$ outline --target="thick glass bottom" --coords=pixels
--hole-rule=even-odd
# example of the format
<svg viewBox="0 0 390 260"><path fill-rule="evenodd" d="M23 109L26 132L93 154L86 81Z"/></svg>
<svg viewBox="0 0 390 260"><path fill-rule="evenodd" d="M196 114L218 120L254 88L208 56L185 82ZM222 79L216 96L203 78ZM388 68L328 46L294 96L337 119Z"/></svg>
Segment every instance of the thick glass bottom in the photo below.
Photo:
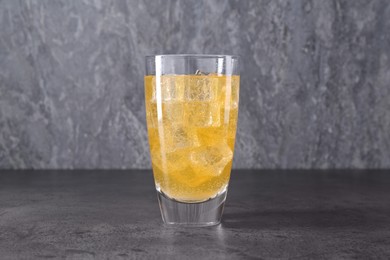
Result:
<svg viewBox="0 0 390 260"><path fill-rule="evenodd" d="M166 195L159 191L157 191L158 199L163 221L165 224L172 225L190 226L197 227L218 225L221 221L225 200L226 200L227 190L226 190L211 199L203 202L195 203L183 203L167 197Z"/></svg>

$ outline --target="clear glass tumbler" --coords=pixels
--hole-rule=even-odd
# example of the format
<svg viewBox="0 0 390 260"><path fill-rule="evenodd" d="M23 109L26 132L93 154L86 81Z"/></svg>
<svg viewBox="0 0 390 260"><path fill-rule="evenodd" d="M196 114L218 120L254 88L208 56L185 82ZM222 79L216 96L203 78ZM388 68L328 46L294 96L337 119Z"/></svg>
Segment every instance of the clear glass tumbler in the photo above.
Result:
<svg viewBox="0 0 390 260"><path fill-rule="evenodd" d="M226 197L232 164L238 115L239 88L238 57L229 55L158 55L146 57L145 93L147 126L154 178L161 212L164 223L194 226L207 226L219 224L220 222Z"/></svg>

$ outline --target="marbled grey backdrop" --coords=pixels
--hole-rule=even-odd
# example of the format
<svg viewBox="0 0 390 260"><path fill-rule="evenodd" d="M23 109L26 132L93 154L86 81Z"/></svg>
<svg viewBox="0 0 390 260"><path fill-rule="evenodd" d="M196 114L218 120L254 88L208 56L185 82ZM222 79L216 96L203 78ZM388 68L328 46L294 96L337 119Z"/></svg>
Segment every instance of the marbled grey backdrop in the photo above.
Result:
<svg viewBox="0 0 390 260"><path fill-rule="evenodd" d="M247 1L151 0L147 1L113 0L28 0L22 1L0 0L0 168L150 168L144 111L143 90L144 55L158 53L224 53L241 55L242 69L240 114L235 159L235 168L390 168L390 2L386 0L313 1L309 0Z"/></svg>

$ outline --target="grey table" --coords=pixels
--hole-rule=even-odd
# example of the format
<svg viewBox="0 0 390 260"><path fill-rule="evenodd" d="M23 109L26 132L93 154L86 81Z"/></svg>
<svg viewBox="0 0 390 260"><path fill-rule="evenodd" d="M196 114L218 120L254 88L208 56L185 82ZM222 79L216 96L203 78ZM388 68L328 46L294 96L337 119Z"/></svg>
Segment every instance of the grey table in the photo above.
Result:
<svg viewBox="0 0 390 260"><path fill-rule="evenodd" d="M89 171L0 171L0 259L197 259L267 259L272 258L305 259L373 258L390 259L390 171L233 171L222 225L205 228L176 228L163 225L160 216L151 171Z"/></svg>

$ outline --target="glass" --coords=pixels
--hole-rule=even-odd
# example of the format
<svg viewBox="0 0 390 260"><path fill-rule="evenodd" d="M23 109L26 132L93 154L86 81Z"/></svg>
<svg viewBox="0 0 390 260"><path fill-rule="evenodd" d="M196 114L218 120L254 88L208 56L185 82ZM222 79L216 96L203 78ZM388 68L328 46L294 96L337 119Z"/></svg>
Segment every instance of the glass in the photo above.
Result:
<svg viewBox="0 0 390 260"><path fill-rule="evenodd" d="M177 224L195 226L207 226L219 224L220 222L226 197L232 164L238 114L239 88L238 57L226 55L157 55L146 57L145 96L147 125L152 165L159 203L163 220L167 224Z"/></svg>

